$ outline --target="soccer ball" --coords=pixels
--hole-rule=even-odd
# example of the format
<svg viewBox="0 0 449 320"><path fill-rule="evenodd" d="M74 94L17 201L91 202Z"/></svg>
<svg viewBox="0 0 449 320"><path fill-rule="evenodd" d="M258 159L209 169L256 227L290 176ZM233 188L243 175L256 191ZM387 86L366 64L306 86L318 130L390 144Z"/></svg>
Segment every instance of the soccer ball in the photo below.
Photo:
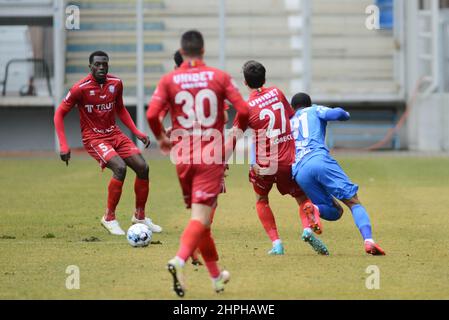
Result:
<svg viewBox="0 0 449 320"><path fill-rule="evenodd" d="M128 229L127 234L127 239L130 245L134 247L145 247L149 245L152 238L152 231L144 224L134 224Z"/></svg>

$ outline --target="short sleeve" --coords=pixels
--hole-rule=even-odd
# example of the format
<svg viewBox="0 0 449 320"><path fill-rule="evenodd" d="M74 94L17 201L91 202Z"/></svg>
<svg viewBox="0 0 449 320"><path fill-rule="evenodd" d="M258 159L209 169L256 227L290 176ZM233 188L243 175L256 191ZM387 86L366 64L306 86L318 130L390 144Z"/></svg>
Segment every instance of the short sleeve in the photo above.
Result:
<svg viewBox="0 0 449 320"><path fill-rule="evenodd" d="M243 100L243 99L239 91L236 83L235 80L233 80L231 76L226 73L224 73L224 86L226 99L232 104L234 105Z"/></svg>
<svg viewBox="0 0 449 320"><path fill-rule="evenodd" d="M156 88L156 89L153 94L152 99L152 101L156 102L156 101L160 104L166 105L168 102L168 89L166 83L166 77L163 77Z"/></svg>
<svg viewBox="0 0 449 320"><path fill-rule="evenodd" d="M63 100L63 104L62 105L64 109L64 110L69 111L74 107L81 103L81 92L79 88L74 86L69 91L66 96Z"/></svg>

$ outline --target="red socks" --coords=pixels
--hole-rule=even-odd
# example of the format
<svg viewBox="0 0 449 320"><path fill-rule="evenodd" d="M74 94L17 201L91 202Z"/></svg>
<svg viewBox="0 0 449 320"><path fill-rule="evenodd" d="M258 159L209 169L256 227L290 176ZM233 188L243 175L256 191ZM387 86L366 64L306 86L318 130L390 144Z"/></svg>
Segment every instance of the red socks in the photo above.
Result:
<svg viewBox="0 0 449 320"><path fill-rule="evenodd" d="M107 221L115 220L115 211L119 201L122 193L123 181L118 180L114 178L111 178L108 188L108 192L107 211L105 219Z"/></svg>
<svg viewBox="0 0 449 320"><path fill-rule="evenodd" d="M200 251L210 275L214 280L220 276L220 270L217 263L218 259L218 255L214 240L212 237L210 228L206 228L202 223L196 220L190 220L181 237L181 244L176 256L185 261L192 255L197 247ZM213 213L216 212L214 208Z"/></svg>
<svg viewBox="0 0 449 320"><path fill-rule="evenodd" d="M136 213L135 215L137 219L141 220L145 219L145 206L148 198L149 190L149 180L140 179L136 177L134 187L136 198ZM115 220L115 211L119 201L122 193L122 189L124 182L113 178L110 181L108 188L108 201L107 206L106 221Z"/></svg>
<svg viewBox="0 0 449 320"><path fill-rule="evenodd" d="M145 180L137 178L136 176L134 187L136 198L136 210L135 217L139 220L141 220L145 219L145 206L148 198L149 190L149 180Z"/></svg>
<svg viewBox="0 0 449 320"><path fill-rule="evenodd" d="M256 203L256 209L260 220L267 234L271 240L272 242L276 240L279 240L279 236L274 216L268 202L265 200L261 200Z"/></svg>
<svg viewBox="0 0 449 320"><path fill-rule="evenodd" d="M180 258L185 262L191 255L198 246L204 235L206 228L202 223L196 220L190 220L181 237L181 242L180 247L176 256Z"/></svg>
<svg viewBox="0 0 449 320"><path fill-rule="evenodd" d="M207 268L211 277L214 278L218 278L220 275L220 270L217 263L218 259L219 259L214 240L212 237L210 229L206 229L200 242L198 246Z"/></svg>
<svg viewBox="0 0 449 320"><path fill-rule="evenodd" d="M211 278L216 279L220 276L220 272L221 273L217 263L217 261L205 261L205 264L208 270L209 274Z"/></svg>

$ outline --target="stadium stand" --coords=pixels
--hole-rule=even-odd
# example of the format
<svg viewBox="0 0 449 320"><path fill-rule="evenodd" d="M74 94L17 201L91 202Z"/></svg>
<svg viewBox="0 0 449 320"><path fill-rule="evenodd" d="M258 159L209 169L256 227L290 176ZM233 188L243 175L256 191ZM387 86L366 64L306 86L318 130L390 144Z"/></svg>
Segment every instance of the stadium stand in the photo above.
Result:
<svg viewBox="0 0 449 320"><path fill-rule="evenodd" d="M222 67L232 74L245 95L241 70L242 64L249 59L260 60L268 69L267 85L275 85L284 90L288 97L299 91L308 90L315 102L348 108L353 115L352 121L344 126L330 126L329 143L335 147L365 147L375 142L392 129L404 113L406 101L412 96L420 78L427 78L417 93L436 93L439 83L437 68L443 84L439 90L447 90L449 81L447 75L449 56L443 45L438 52L436 25L440 23L442 40L447 41L449 15L442 10L435 9L436 0L337 0L226 0L226 36L225 65L221 64L219 16L219 1L201 0L142 0L144 4L144 38L145 104L150 97L161 75L173 69L172 55L179 46L179 36L183 31L193 28L201 30L206 38L206 60L209 65ZM51 68L51 84L58 101L72 85L88 72L88 55L93 51L102 49L111 54L111 73L123 78L125 86L125 102L134 117L136 113L137 71L136 60L136 1L106 0L67 0L60 13L63 20L65 5L75 4L81 9L80 30L63 30L60 39L62 45L49 43L53 56L45 57ZM19 97L18 90L30 80L29 66L21 65L22 71L7 83L12 92L0 98L0 124L9 136L14 123L20 121L23 126L34 127L31 117L47 118L57 102L51 96ZM43 25L56 31L54 8L61 1L47 0L0 0L0 33L14 25ZM427 113L424 99L416 99L417 104L411 112L407 131L396 132L385 148L411 147L416 150L427 149L428 124L422 121L418 115ZM0 51L0 91L4 80L5 64L12 58L34 58L22 52L36 51L18 47L30 45L27 39L16 45L8 42L7 38L16 40L25 35L6 36L2 33ZM0 149L52 149L55 144L51 123L45 120L45 135L38 144L29 145L26 137L17 130L8 145L1 141ZM367 18L366 8L374 3L380 7L380 30L369 30L364 26ZM67 118L68 141L75 147L80 145L76 113ZM431 101L445 101L446 97L433 97ZM437 123L441 119L435 119L435 128L445 125ZM431 150L441 148L439 141ZM438 2L447 8L447 0ZM438 54L444 54L440 64ZM434 26L428 30L422 26Z"/></svg>
<svg viewBox="0 0 449 320"><path fill-rule="evenodd" d="M292 82L300 80L301 74L297 67L301 55L298 37L298 28L293 26L292 17L299 16L298 8L289 9L282 0L254 0L242 2L238 0L228 0L226 4L227 18L227 59L226 68L242 84L241 65L249 58L262 60L269 70L271 82L289 90ZM71 1L82 9L81 29L67 32L67 62L66 66L67 84L73 83L87 71L86 57L93 49L102 49L111 53L111 72L116 73L125 81L125 95L134 95L136 91L135 69L136 71L135 1L127 2L108 0L95 1L90 0ZM173 69L172 55L179 47L179 35L186 30L192 28L201 30L206 38L207 61L210 65L219 67L218 1L196 0L189 1L175 0L144 0L145 30L145 89L148 96L153 91L161 75Z"/></svg>
<svg viewBox="0 0 449 320"><path fill-rule="evenodd" d="M314 0L312 7L311 29L312 35L312 68L311 91L315 99L327 101L391 101L400 99L401 85L395 77L395 39L391 30L369 30L364 27L367 16L365 12L366 7L373 4L373 1L365 0L346 0L342 1Z"/></svg>

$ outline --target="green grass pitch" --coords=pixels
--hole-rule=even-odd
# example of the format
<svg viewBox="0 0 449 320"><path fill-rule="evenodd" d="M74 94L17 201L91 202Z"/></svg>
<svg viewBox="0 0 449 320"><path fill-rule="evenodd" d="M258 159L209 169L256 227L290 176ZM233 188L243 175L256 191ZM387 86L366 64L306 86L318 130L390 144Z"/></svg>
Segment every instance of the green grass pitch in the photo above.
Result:
<svg viewBox="0 0 449 320"><path fill-rule="evenodd" d="M213 230L221 258L220 263L231 272L232 278L224 293L218 296L213 292L206 268L187 265L186 271L188 289L186 299L449 299L449 162L449 158L400 157L377 154L373 156L337 156L340 163L352 180L360 185L360 198L370 214L375 238L387 252L386 257L372 257L364 253L362 240L347 209L339 222L324 222L322 239L326 242L331 253L329 257L317 256L306 244L299 240L299 219L294 199L279 196L276 190L272 193L271 203L286 250L285 256L270 257L266 254L271 245L257 217L252 189L247 178L247 165L232 165L227 180L228 194L221 196ZM163 226L165 232L154 235L153 240L162 242L139 249L130 247L125 238L108 235L99 223L106 201L106 191L111 172L101 173L94 160L76 155L68 167L56 158L0 158L0 299L177 299L171 289L171 277L165 269L166 263L176 252L180 235L189 218L189 213L184 208L174 168L166 159L149 160L152 184L147 209L154 221ZM121 201L118 208L118 218L124 229L129 227L134 203L133 183L135 174L129 170ZM80 268L80 290L66 289L66 267L74 264ZM365 285L368 274L365 269L373 264L380 269L380 290L368 290ZM99 238L97 242L82 241L92 237Z"/></svg>

